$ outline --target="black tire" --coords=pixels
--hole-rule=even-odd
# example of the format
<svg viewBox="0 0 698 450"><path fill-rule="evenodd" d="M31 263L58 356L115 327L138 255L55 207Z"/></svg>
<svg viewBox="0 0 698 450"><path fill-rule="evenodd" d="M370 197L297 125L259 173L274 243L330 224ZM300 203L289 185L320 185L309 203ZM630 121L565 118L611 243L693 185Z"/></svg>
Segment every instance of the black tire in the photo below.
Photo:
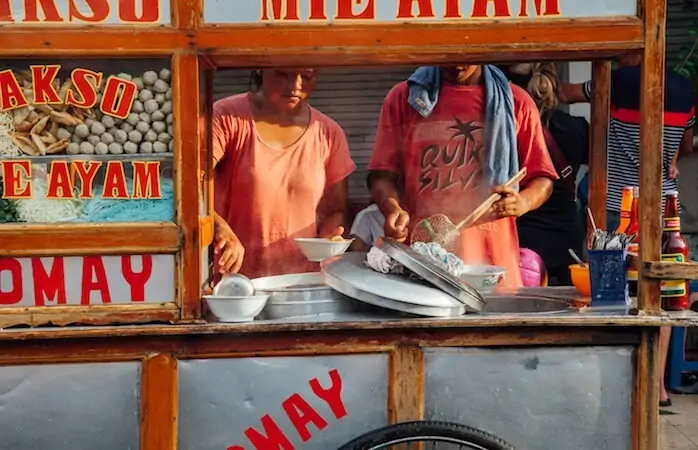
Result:
<svg viewBox="0 0 698 450"><path fill-rule="evenodd" d="M391 425L367 433L342 446L337 450L366 450L379 449L381 445L395 445L412 442L434 441L449 442L454 444L469 445L474 449L489 450L516 450L514 447L497 437L477 429L463 425L454 423L433 421L416 421Z"/></svg>

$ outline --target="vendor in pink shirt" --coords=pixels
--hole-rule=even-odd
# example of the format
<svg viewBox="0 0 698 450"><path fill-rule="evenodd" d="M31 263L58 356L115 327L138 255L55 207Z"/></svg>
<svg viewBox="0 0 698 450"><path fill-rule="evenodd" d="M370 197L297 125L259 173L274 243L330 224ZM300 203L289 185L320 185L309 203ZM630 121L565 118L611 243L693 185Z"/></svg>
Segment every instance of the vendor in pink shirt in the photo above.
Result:
<svg viewBox="0 0 698 450"><path fill-rule="evenodd" d="M302 237L331 237L343 234L343 223L348 200L348 177L355 169L344 133L337 123L306 103L317 83L317 72L312 69L266 69L253 72L254 89L250 92L233 96L217 101L213 108L213 138L215 217L214 262L219 273L242 273L251 278L289 273L299 273L319 270L318 264L308 262L292 239Z"/></svg>

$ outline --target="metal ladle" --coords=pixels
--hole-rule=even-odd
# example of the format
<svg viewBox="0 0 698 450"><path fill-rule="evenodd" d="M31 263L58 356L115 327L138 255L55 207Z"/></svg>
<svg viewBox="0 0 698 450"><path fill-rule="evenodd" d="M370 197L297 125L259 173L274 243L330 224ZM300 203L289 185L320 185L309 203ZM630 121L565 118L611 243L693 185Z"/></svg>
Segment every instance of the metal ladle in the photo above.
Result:
<svg viewBox="0 0 698 450"><path fill-rule="evenodd" d="M582 267L586 267L588 265L587 264L583 262L579 256L578 256L574 250L570 249L568 249L568 251L571 257Z"/></svg>

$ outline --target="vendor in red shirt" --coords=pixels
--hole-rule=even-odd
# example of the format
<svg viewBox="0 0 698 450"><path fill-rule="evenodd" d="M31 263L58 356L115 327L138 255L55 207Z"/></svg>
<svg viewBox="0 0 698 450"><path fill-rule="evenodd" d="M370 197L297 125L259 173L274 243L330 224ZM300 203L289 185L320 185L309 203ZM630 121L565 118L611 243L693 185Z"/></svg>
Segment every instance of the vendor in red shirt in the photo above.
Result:
<svg viewBox="0 0 698 450"><path fill-rule="evenodd" d="M418 69L408 80L397 85L388 94L382 107L374 150L369 166L373 195L386 219L385 235L400 240L405 240L416 222L435 214L446 214L454 224L460 222L494 190L504 196L478 224L462 232L458 256L468 264L497 264L507 269L506 286L521 287L516 218L542 205L549 197L557 175L546 146L538 109L524 89L509 84L504 75L495 66L462 65L454 67L426 67ZM500 186L523 166L528 171L518 190ZM498 134L492 124L509 123ZM493 114L491 104L497 104Z"/></svg>

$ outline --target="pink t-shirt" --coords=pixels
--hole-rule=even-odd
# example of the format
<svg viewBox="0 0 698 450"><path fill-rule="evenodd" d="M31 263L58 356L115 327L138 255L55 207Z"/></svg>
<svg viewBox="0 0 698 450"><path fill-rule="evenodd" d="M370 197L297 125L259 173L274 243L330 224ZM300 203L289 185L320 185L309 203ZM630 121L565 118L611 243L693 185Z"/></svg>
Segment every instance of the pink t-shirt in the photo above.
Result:
<svg viewBox="0 0 698 450"><path fill-rule="evenodd" d="M251 278L290 273L299 273L319 270L318 264L308 262L292 239L300 237L318 237L317 209L326 187L341 181L351 174L356 167L351 158L346 137L337 123L314 108L310 108L310 119L307 129L298 141L282 150L269 147L259 138L253 118L249 93L232 96L218 101L213 106L213 156L217 163L214 173L215 210L231 227L245 247L245 256L241 272Z"/></svg>

